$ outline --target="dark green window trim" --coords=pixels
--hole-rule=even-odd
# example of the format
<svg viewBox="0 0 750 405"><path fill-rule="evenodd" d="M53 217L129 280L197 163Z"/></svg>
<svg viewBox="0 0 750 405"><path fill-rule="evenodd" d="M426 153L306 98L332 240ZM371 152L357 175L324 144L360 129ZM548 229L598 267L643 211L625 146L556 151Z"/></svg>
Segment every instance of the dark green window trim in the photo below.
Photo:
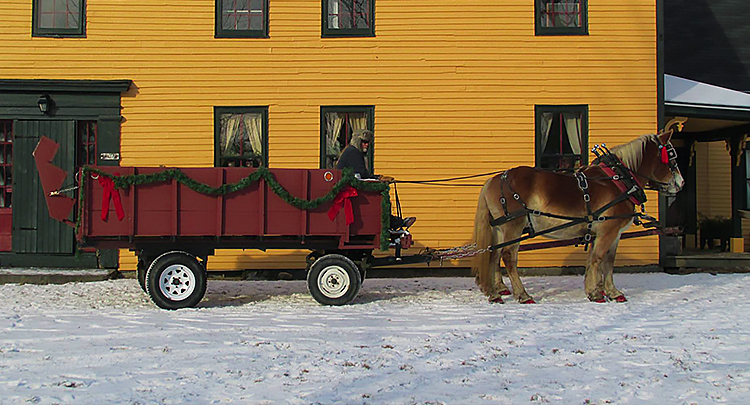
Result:
<svg viewBox="0 0 750 405"><path fill-rule="evenodd" d="M214 107L215 146L214 148L215 154L215 167L223 167L231 161L236 160L235 164L254 158L260 159L260 165L268 167L268 106L262 107ZM225 114L246 114L244 113L257 114L261 114L261 141L262 153L258 154L249 153L245 153L241 156L227 158L222 156L221 149L221 116Z"/></svg>
<svg viewBox="0 0 750 405"><path fill-rule="evenodd" d="M368 27L364 28L348 28L344 29L338 28L329 28L328 14L332 14L333 10L329 10L330 0L322 0L322 32L321 36L324 38L349 37L375 37L375 0L369 0L368 21ZM350 2L355 1L363 1L361 0L338 0L341 1L346 1Z"/></svg>
<svg viewBox="0 0 750 405"><path fill-rule="evenodd" d="M581 26L577 27L548 27L542 25L542 20L544 17L544 9L543 4L546 0L535 0L535 35L540 36L573 35L588 35L588 0L577 0L580 2Z"/></svg>
<svg viewBox="0 0 750 405"><path fill-rule="evenodd" d="M75 38L86 37L85 31L86 21L86 0L76 0L79 5L78 19L79 25L77 28L41 28L42 2L46 0L33 0L32 21L32 37L71 37Z"/></svg>
<svg viewBox="0 0 750 405"><path fill-rule="evenodd" d="M229 29L223 28L222 20L223 12L223 0L216 0L215 5L215 38L269 38L269 0L262 0L263 14L262 18L263 26L261 29L248 29L244 30L236 29Z"/></svg>
<svg viewBox="0 0 750 405"><path fill-rule="evenodd" d="M374 106L322 106L320 116L320 168L326 168L326 152L327 148L326 135L326 114L331 113L362 113L366 114L367 120L367 129L374 131ZM370 168L370 171L374 173L374 157L375 141L368 151L367 157ZM347 131L346 138L346 144L341 145L341 152L347 145L351 135L351 130L348 126L348 122L341 126Z"/></svg>
<svg viewBox="0 0 750 405"><path fill-rule="evenodd" d="M543 168L543 158L555 157L575 159L579 157L581 167L588 164L589 149L588 146L589 139L588 132L588 105L535 105L535 164L537 168ZM549 113L556 115L567 113L575 113L580 114L580 130L581 134L580 141L581 154L577 154L570 152L558 153L550 154L552 153L545 154L543 149L546 145L542 145L542 123L543 119L542 114ZM550 137L552 136L548 134L548 143ZM559 141L558 144L562 145Z"/></svg>

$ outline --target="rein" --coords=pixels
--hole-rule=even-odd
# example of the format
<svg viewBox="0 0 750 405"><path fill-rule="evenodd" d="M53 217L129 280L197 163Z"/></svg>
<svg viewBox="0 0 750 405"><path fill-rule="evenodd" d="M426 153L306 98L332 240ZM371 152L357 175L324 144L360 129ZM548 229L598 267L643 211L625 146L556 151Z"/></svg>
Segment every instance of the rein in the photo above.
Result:
<svg viewBox="0 0 750 405"><path fill-rule="evenodd" d="M489 221L491 226L499 226L526 215L529 224L525 235L515 239L487 247L487 250L492 251L521 242L528 239L585 223L587 224L586 233L581 239L586 251L593 238L592 231L594 223L608 220L633 218L634 224L646 227L656 226L657 220L645 213L645 203L647 199L643 186L635 175L640 174L625 166L619 158L608 150L605 145L597 145L591 150L597 157L594 163L607 175L606 179L611 179L621 191L620 195L605 205L593 211L590 202L591 198L589 192L588 179L581 168L573 174L582 193L587 212L586 216L580 217L566 216L530 209L513 188L508 178L508 170L501 175L500 200L504 213L503 217L493 218ZM635 206L641 205L641 212L610 216L603 216L603 212L627 200L631 201ZM568 222L540 231L536 231L531 220L532 215L564 220ZM509 213L505 194L505 184L512 194L512 198L518 202L522 208ZM652 181L648 176L640 176ZM653 180L659 184L669 184ZM641 219L648 220L645 224Z"/></svg>

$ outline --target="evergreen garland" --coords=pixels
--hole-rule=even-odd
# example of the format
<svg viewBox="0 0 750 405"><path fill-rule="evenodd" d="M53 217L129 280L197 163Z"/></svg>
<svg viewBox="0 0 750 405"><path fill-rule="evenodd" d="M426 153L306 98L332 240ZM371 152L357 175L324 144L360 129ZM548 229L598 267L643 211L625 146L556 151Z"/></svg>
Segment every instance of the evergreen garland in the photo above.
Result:
<svg viewBox="0 0 750 405"><path fill-rule="evenodd" d="M110 174L86 165L83 169L84 178L90 173L111 178L116 189L125 189L132 186L175 180L193 190L202 194L211 195L227 195L245 189L261 179L265 180L275 194L291 205L299 209L309 210L314 209L325 203L333 200L344 187L351 186L358 190L380 192L382 197L381 202L381 224L380 247L383 251L388 249L390 242L389 234L391 205L390 200L390 188L387 183L377 182L366 182L358 180L350 168L343 169L341 178L325 196L310 200L302 199L294 196L279 183L267 167L260 167L254 172L237 182L215 187L196 181L185 174L178 168L167 169L158 173L121 176L114 176ZM76 226L76 233L80 226L83 210L83 186L79 194L79 214Z"/></svg>

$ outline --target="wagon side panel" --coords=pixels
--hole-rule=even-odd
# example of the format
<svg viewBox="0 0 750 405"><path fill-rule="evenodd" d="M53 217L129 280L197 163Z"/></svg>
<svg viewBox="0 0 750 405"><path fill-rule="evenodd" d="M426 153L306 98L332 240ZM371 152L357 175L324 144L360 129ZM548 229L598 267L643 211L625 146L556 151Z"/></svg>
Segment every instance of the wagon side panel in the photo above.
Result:
<svg viewBox="0 0 750 405"><path fill-rule="evenodd" d="M208 236L215 235L217 224L217 211L221 209L216 202L220 197L216 194L205 194L200 191L196 191L184 184L179 184L177 198L177 230L179 236ZM182 169L183 173L192 179L213 188L221 186L222 179L220 177L222 173L222 168L193 168L189 169Z"/></svg>
<svg viewBox="0 0 750 405"><path fill-rule="evenodd" d="M134 218L134 213L132 204L131 191L119 189L115 191L119 196L125 216L122 221L117 218L114 194L110 194L107 202L108 212L104 219L102 219L103 205L105 190L99 180L99 176L90 173L84 182L84 202L82 228L83 236L87 238L107 237L132 236L132 232L129 225ZM96 167L102 171L114 175L128 176L135 173L133 167Z"/></svg>
<svg viewBox="0 0 750 405"><path fill-rule="evenodd" d="M264 200L263 195L265 188L265 180L259 180L243 190L228 194L223 197L223 205L224 209L222 222L223 234L227 236L258 236L263 234L265 218L264 215ZM228 184L235 183L255 172L255 169L241 168L225 168L225 182Z"/></svg>

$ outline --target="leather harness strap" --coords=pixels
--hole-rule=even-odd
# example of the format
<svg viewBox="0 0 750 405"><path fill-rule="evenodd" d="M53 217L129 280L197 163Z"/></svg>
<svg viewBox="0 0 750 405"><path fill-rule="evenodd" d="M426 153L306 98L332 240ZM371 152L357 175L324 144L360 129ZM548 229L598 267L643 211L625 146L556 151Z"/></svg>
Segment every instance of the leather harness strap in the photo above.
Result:
<svg viewBox="0 0 750 405"><path fill-rule="evenodd" d="M636 205L640 205L643 211L646 196L643 187L631 170L625 166L617 156L605 149L601 155L597 153L598 167L611 179L621 192L618 197L596 210L592 212L588 180L581 169L574 173L579 188L582 192L587 213L586 217L574 217L554 214L530 209L522 199L518 193L514 191L508 178L509 170L502 173L500 177L501 204L505 215L498 218L493 218L489 221L491 226L499 226L524 216L528 219L529 228L526 232L527 234L514 240L491 246L492 251L536 236L546 234L583 223L587 223L587 229L582 241L586 250L593 239L592 231L594 222L602 222L608 220L633 218L636 224L641 224L640 218L652 220L654 219L644 213L633 213L611 216L603 216L602 214L619 203L629 200ZM567 220L569 222L538 232L534 230L531 219L531 215ZM521 209L509 212L505 195L505 188L506 184L514 199L521 205Z"/></svg>

